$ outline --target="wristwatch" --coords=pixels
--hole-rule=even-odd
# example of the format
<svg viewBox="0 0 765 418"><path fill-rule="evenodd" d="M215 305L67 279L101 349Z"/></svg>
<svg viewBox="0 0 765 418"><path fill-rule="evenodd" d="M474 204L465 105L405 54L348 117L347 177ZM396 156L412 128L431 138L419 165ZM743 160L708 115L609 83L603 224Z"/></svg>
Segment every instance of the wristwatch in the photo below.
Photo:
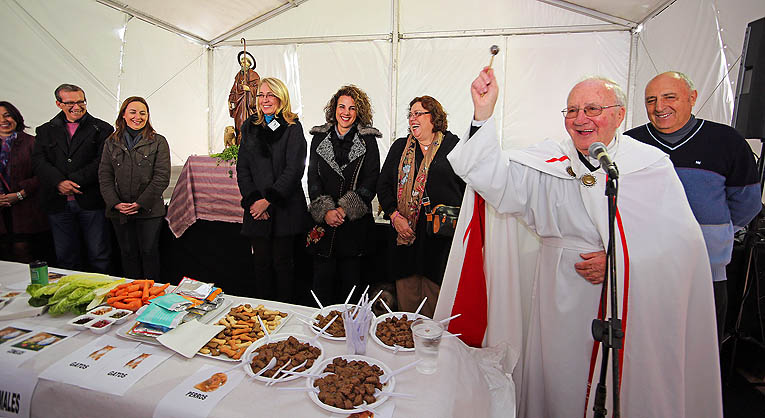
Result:
<svg viewBox="0 0 765 418"><path fill-rule="evenodd" d="M16 192L16 195L19 201L25 200L24 199L24 197L21 192Z"/></svg>

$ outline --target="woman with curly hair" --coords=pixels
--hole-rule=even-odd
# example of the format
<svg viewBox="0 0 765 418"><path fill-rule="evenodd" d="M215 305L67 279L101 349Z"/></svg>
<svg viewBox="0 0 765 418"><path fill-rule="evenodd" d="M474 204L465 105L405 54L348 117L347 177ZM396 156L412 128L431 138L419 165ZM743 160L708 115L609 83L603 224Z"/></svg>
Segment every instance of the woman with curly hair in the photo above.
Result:
<svg viewBox="0 0 765 418"><path fill-rule="evenodd" d="M391 242L396 244L389 253L394 257L391 264L396 285L399 310L412 312L416 309L423 297L428 296L428 300L421 311L425 316L433 315L451 244L451 237L431 236L426 233L426 219L424 205L429 199L430 209L439 204L450 206L460 206L466 185L454 172L446 156L456 146L459 138L447 130L446 112L437 100L429 96L413 98L409 105L408 121L410 134L406 137L397 139L391 146L383 166L378 185L378 199L393 228Z"/></svg>
<svg viewBox="0 0 765 418"><path fill-rule="evenodd" d="M310 132L313 136L310 149L308 180L310 202L310 213L316 225L307 237L307 245L314 256L314 270L313 287L320 299L326 303L341 303L353 286L360 284L361 268L361 256L369 251L368 244L374 224L371 207L378 179L380 162L377 139L383 135L372 126L372 111L368 97L364 91L353 85L340 87L325 107L325 124L313 127Z"/></svg>
<svg viewBox="0 0 765 418"><path fill-rule="evenodd" d="M282 81L275 78L262 78L256 96L257 113L249 117L242 126L242 138L236 167L238 184L242 198L241 204L245 211L243 221L242 234L249 237L252 245L255 279L253 293L248 296L291 303L294 302L294 241L297 236L305 233L307 207L301 181L305 169L306 151L306 142L301 125L296 114L292 112L288 90Z"/></svg>

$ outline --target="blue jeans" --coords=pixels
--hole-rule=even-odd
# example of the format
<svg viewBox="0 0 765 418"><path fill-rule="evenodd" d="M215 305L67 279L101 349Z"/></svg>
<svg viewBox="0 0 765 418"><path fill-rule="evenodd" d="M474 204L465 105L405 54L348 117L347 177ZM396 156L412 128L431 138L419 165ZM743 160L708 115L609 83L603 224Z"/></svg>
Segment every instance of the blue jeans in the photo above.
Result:
<svg viewBox="0 0 765 418"><path fill-rule="evenodd" d="M91 269L101 273L108 273L109 264L111 253L111 245L110 238L103 209L93 210L85 210L80 207L76 200L67 201L66 209L62 212L48 215L55 246L58 267L73 270L86 270L82 257L83 240L87 250L88 263Z"/></svg>

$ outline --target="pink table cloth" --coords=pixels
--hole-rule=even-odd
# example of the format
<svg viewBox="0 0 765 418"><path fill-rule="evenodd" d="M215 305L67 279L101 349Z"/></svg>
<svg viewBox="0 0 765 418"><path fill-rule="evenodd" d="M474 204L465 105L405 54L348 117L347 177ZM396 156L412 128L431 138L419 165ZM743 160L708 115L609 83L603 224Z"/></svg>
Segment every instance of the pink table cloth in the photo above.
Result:
<svg viewBox="0 0 765 418"><path fill-rule="evenodd" d="M185 231L199 219L213 221L221 221L235 223L242 223L244 211L240 204L241 196L237 185L236 166L231 166L225 161L218 165L217 159L207 156L190 156L186 162L180 174L170 201L166 217L171 231L176 238L180 237ZM230 178L229 170L233 172Z"/></svg>

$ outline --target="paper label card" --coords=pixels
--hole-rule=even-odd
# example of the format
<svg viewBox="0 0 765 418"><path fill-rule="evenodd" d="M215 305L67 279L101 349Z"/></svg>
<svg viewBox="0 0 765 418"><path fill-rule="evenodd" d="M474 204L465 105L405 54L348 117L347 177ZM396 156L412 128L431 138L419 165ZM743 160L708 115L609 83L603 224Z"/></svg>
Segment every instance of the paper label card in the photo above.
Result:
<svg viewBox="0 0 765 418"><path fill-rule="evenodd" d="M24 334L20 337L13 340L6 344L2 344L2 349L0 352L0 363L13 366L17 366L28 359L70 337L79 333L79 331L70 331L54 328L42 328Z"/></svg>
<svg viewBox="0 0 765 418"><path fill-rule="evenodd" d="M10 325L0 329L0 345L15 339L32 331L34 327L30 327L23 325Z"/></svg>
<svg viewBox="0 0 765 418"><path fill-rule="evenodd" d="M144 344L140 344L131 351L121 350L120 356L112 356L101 363L89 379L79 386L101 392L122 396L137 382L152 370L171 357L174 353L160 347Z"/></svg>
<svg viewBox="0 0 765 418"><path fill-rule="evenodd" d="M97 372L98 367L102 364L109 363L109 359L119 358L132 351L140 343L122 340L108 335L103 335L90 343L53 364L41 373L40 378L72 384L83 387Z"/></svg>
<svg viewBox="0 0 765 418"><path fill-rule="evenodd" d="M239 368L231 369L230 364L227 368L218 366L204 365L193 375L171 390L159 403L154 412L154 417L180 416L187 417L207 417L214 407L244 379L244 371Z"/></svg>
<svg viewBox="0 0 765 418"><path fill-rule="evenodd" d="M37 375L32 373L28 370L16 368L0 368L0 416L7 417L21 417L26 418L30 416L30 411L31 401L38 379Z"/></svg>

